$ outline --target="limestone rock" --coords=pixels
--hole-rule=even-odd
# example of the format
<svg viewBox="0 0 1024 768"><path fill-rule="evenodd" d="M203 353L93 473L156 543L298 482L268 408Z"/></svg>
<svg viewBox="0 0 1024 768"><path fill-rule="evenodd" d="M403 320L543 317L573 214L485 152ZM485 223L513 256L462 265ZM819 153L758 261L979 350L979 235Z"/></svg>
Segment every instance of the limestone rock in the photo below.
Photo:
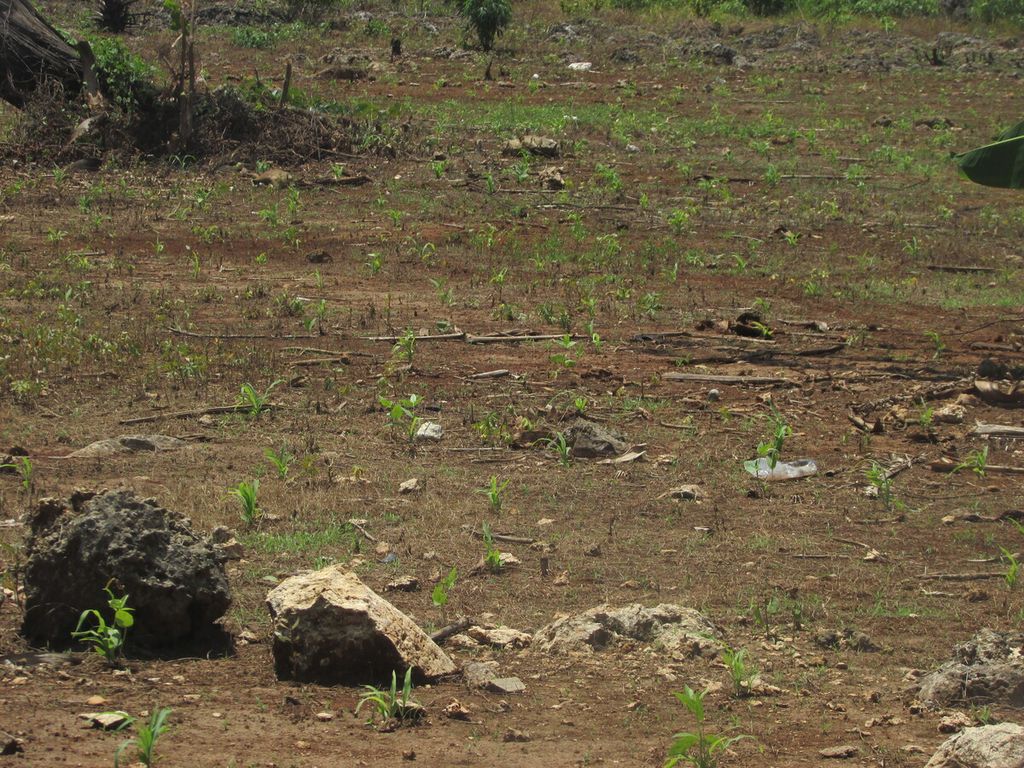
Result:
<svg viewBox="0 0 1024 768"><path fill-rule="evenodd" d="M621 434L596 423L585 419L578 419L567 428L564 433L567 443L571 446L573 458L594 458L618 455L627 451L630 447Z"/></svg>
<svg viewBox="0 0 1024 768"><path fill-rule="evenodd" d="M528 634L505 626L493 627L472 626L467 630L466 634L479 644L502 648L523 648L530 644L532 637Z"/></svg>
<svg viewBox="0 0 1024 768"><path fill-rule="evenodd" d="M46 510L33 518L25 576L25 613L21 630L32 644L62 648L68 646L82 610L105 608L108 598L102 589L114 578L114 593L129 596L128 606L135 610L135 623L128 637L128 646L161 647L223 639L222 629L214 623L224 615L232 599L223 566L211 545L193 531L185 516L163 509L150 499L140 500L126 490L95 495L79 494L71 499L77 513L49 499Z"/></svg>
<svg viewBox="0 0 1024 768"><path fill-rule="evenodd" d="M953 659L919 680L917 698L926 703L943 707L953 707L961 704L992 703L1015 707L1024 707L1024 633L1006 633L983 629L972 639L954 647Z"/></svg>
<svg viewBox="0 0 1024 768"><path fill-rule="evenodd" d="M455 663L412 620L370 589L355 574L335 565L286 579L267 595L267 605L274 624L273 652L278 678L329 684L352 681L376 681L384 679L393 671L401 671L411 667L420 678L434 678L456 672Z"/></svg>
<svg viewBox="0 0 1024 768"><path fill-rule="evenodd" d="M185 441L165 435L155 434L151 435L127 435L96 441L69 454L67 458L93 458L125 453L154 452L176 450L187 445Z"/></svg>
<svg viewBox="0 0 1024 768"><path fill-rule="evenodd" d="M651 608L635 603L616 609L603 605L574 616L563 616L540 630L534 637L534 646L545 653L585 652L600 650L619 640L627 638L644 642L674 658L679 659L717 653L719 632L711 621L694 609L672 604L662 604Z"/></svg>
<svg viewBox="0 0 1024 768"><path fill-rule="evenodd" d="M1024 727L1009 722L966 729L950 738L942 744L924 768L1024 768Z"/></svg>

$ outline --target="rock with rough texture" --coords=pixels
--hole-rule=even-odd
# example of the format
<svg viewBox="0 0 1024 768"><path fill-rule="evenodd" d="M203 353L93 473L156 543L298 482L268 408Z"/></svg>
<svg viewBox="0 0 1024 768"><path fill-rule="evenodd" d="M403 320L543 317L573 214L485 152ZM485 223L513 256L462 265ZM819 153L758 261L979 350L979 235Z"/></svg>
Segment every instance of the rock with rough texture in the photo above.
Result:
<svg viewBox="0 0 1024 768"><path fill-rule="evenodd" d="M966 729L950 738L942 744L924 768L1024 768L1024 727L1009 722Z"/></svg>
<svg viewBox="0 0 1024 768"><path fill-rule="evenodd" d="M699 612L690 608L672 604L663 604L649 608L635 602L614 610L606 605L597 607L575 616L562 616L536 633L533 639L534 647L546 653L589 652L602 649L619 640L627 638L644 642L674 658L682 659L717 652L719 632L713 623Z"/></svg>
<svg viewBox="0 0 1024 768"><path fill-rule="evenodd" d="M472 626L467 629L466 634L479 644L501 648L524 648L530 644L532 636L528 634L505 626L493 627Z"/></svg>
<svg viewBox="0 0 1024 768"><path fill-rule="evenodd" d="M1016 707L1024 707L1024 633L1006 633L983 629L972 639L955 647L952 661L948 662L919 680L918 698L925 703L945 707L963 704L990 703Z"/></svg>
<svg viewBox="0 0 1024 768"><path fill-rule="evenodd" d="M534 135L526 135L519 139L512 139L506 142L503 148L503 153L507 155L516 156L526 153L537 156L551 158L559 156L559 145L556 139Z"/></svg>
<svg viewBox="0 0 1024 768"><path fill-rule="evenodd" d="M573 458L596 458L621 454L628 450L630 446L621 434L596 423L585 419L577 419L564 433L566 441L571 446Z"/></svg>
<svg viewBox="0 0 1024 768"><path fill-rule="evenodd" d="M366 586L355 574L337 565L287 578L267 595L267 605L274 624L273 652L278 678L326 684L379 681L411 667L420 678L435 678L456 672L455 663L412 620Z"/></svg>
<svg viewBox="0 0 1024 768"><path fill-rule="evenodd" d="M231 604L231 593L223 566L210 544L194 532L185 516L162 508L150 499L141 500L127 490L72 496L73 510L47 499L44 511L33 518L25 576L25 613L21 631L34 644L62 648L72 644L71 634L84 610L99 609L110 619L104 587L113 579L112 590L119 596L128 594L128 606L134 609L135 622L128 635L128 647L164 648L221 641L225 636L217 623Z"/></svg>
<svg viewBox="0 0 1024 768"><path fill-rule="evenodd" d="M125 435L114 438L104 439L92 443L69 454L67 458L90 458L110 456L115 454L166 451L176 450L187 445L185 441L165 435L154 434L152 435Z"/></svg>

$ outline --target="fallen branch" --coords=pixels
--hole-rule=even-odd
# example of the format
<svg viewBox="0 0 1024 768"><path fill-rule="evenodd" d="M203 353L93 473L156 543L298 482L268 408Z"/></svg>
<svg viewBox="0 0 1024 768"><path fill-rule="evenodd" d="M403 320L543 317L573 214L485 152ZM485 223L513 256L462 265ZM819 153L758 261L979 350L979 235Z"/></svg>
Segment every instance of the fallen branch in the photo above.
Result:
<svg viewBox="0 0 1024 768"><path fill-rule="evenodd" d="M662 374L662 379L668 381L716 383L721 384L781 385L796 386L797 382L784 378L755 376L697 374L687 373L667 372Z"/></svg>
<svg viewBox="0 0 1024 768"><path fill-rule="evenodd" d="M443 341L460 340L465 339L467 335L463 332L455 332L457 333L415 336L414 338L416 342L429 341ZM403 338L399 336L375 336L371 337L360 337L362 341L382 341L394 343Z"/></svg>
<svg viewBox="0 0 1024 768"><path fill-rule="evenodd" d="M530 545L536 542L535 538L521 537L496 533L492 533L491 537L496 541L507 543ZM472 534L482 540L485 538L483 532L473 529L468 526L463 526L468 529Z"/></svg>
<svg viewBox="0 0 1024 768"><path fill-rule="evenodd" d="M978 422L970 434L979 436L990 437L1005 437L1024 438L1024 427L1007 425L986 424Z"/></svg>
<svg viewBox="0 0 1024 768"><path fill-rule="evenodd" d="M466 335L466 341L471 344L482 344L512 342L510 343L533 341L540 341L562 339L569 335L572 340L581 340L590 338L582 335L556 334L536 334L534 335L508 336L499 335L495 336L478 336Z"/></svg>
<svg viewBox="0 0 1024 768"><path fill-rule="evenodd" d="M163 419L200 417L198 416L245 412L250 411L253 406L246 404L238 404L229 406L215 406L191 410L157 414L121 420L117 423L124 425L130 425L154 422ZM263 411L282 407L278 404L267 403L262 406Z"/></svg>
<svg viewBox="0 0 1024 768"><path fill-rule="evenodd" d="M989 572L985 573L952 573L922 574L917 578L928 581L933 580L958 581L963 581L982 580L992 578L1005 578L1005 572Z"/></svg>
<svg viewBox="0 0 1024 768"><path fill-rule="evenodd" d="M258 339L311 339L322 338L317 334L308 334L304 335L298 334L283 335L270 333L271 334L236 334L214 333L205 333L190 331L173 326L168 326L167 330L177 335L196 338L221 339L245 339L249 340Z"/></svg>
<svg viewBox="0 0 1024 768"><path fill-rule="evenodd" d="M435 643L439 645L443 644L448 638L465 630L472 626L473 621L465 617L461 617L455 622L446 626L430 635L431 640Z"/></svg>

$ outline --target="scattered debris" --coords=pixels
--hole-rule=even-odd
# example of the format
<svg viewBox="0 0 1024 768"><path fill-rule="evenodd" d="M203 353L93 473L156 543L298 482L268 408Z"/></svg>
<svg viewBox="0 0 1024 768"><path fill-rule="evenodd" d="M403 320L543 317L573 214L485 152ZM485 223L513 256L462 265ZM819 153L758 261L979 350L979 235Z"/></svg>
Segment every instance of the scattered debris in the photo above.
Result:
<svg viewBox="0 0 1024 768"><path fill-rule="evenodd" d="M384 591L417 592L420 588L420 584L419 579L414 576L408 575L393 580L384 586Z"/></svg>
<svg viewBox="0 0 1024 768"><path fill-rule="evenodd" d="M631 447L626 441L622 434L589 420L578 418L564 432L564 436L574 458L595 458L611 456L618 456L628 451Z"/></svg>
<svg viewBox="0 0 1024 768"><path fill-rule="evenodd" d="M822 758L831 759L846 759L856 757L859 752L858 747L851 745L841 745L822 749L818 753Z"/></svg>
<svg viewBox="0 0 1024 768"><path fill-rule="evenodd" d="M703 499L704 493L700 486L689 484L674 487L659 496L658 499L668 497L678 501L682 500L687 501L695 501Z"/></svg>
<svg viewBox="0 0 1024 768"><path fill-rule="evenodd" d="M366 586L357 576L337 565L287 578L267 595L267 606L274 624L273 652L278 678L329 684L355 680L370 681L380 679L392 671L413 668L419 676L430 679L456 672L455 664L412 620Z"/></svg>
<svg viewBox="0 0 1024 768"><path fill-rule="evenodd" d="M469 720L471 716L471 711L456 698L452 698L448 704L442 710L442 714L450 719L463 720Z"/></svg>

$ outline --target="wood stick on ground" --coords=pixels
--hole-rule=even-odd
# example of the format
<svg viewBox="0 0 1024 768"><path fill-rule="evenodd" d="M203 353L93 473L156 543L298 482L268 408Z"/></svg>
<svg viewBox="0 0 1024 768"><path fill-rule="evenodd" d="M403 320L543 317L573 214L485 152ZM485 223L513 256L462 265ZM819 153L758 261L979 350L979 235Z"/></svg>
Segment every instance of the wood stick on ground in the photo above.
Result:
<svg viewBox="0 0 1024 768"><path fill-rule="evenodd" d="M773 385L796 386L797 382L784 378L756 376L698 374L670 372L662 373L662 379L668 381L728 384Z"/></svg>
<svg viewBox="0 0 1024 768"><path fill-rule="evenodd" d="M270 333L264 334L242 334L208 333L190 331L169 325L166 329L173 334L196 338L221 339L279 339L283 340L306 339L314 339L321 338L321 335L311 334L295 334L283 335Z"/></svg>
<svg viewBox="0 0 1024 768"><path fill-rule="evenodd" d="M431 634L430 637L433 642L439 645L443 644L448 638L465 630L472 626L473 621L465 617L460 617L457 621Z"/></svg>
<svg viewBox="0 0 1024 768"><path fill-rule="evenodd" d="M191 410L165 413L153 414L146 416L120 420L118 424L127 425L149 423L163 419L186 418L220 414L244 412L251 410L251 406L247 404L237 404L228 406L214 406ZM280 404L266 403L262 407L263 411L281 407Z"/></svg>
<svg viewBox="0 0 1024 768"><path fill-rule="evenodd" d="M918 575L918 579L927 581L934 580L959 581L963 581L982 580L992 578L1005 578L1005 572L988 572L986 573L948 573L926 574Z"/></svg>

